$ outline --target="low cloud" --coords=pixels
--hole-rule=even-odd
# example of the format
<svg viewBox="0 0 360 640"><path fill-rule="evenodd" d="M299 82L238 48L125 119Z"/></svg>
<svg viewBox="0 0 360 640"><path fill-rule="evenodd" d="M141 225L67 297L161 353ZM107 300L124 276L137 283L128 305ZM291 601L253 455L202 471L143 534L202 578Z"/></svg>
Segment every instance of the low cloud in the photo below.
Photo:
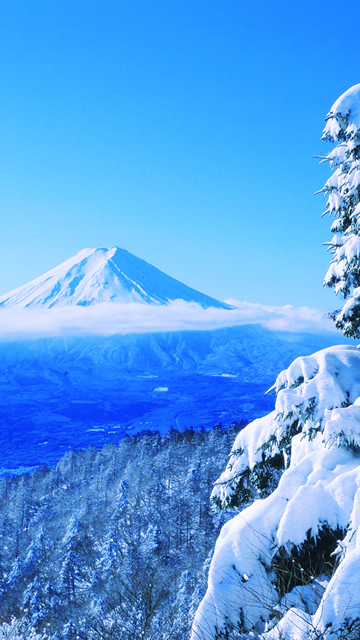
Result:
<svg viewBox="0 0 360 640"><path fill-rule="evenodd" d="M247 324L259 324L268 329L292 332L308 332L313 333L334 331L334 324L327 318L326 311L288 305L283 307L268 306L229 299L227 302L235 307L231 310L212 308L204 309L196 304L177 300L165 306L151 306L139 303L120 304L102 304L86 307L77 306L48 309L0 309L0 339L34 338L61 335L77 335L92 334L103 335L190 330L207 330Z"/></svg>

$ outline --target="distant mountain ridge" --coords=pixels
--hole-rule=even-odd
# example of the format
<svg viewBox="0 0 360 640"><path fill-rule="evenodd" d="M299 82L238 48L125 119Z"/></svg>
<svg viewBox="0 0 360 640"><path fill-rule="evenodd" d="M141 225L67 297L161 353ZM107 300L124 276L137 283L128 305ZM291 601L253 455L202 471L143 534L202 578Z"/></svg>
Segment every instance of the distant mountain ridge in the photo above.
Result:
<svg viewBox="0 0 360 640"><path fill-rule="evenodd" d="M231 306L210 297L187 286L125 250L115 246L110 248L83 249L74 256L38 278L0 297L0 307L35 307L46 308L81 305L86 306L102 303L128 303L135 302L153 305L165 305L177 299L199 304L204 308L213 307L231 309Z"/></svg>
<svg viewBox="0 0 360 640"><path fill-rule="evenodd" d="M318 350L345 340L335 334L313 335L271 331L255 324L206 331L202 330L104 336L71 336L0 342L0 476L7 470L43 464L54 464L68 448L84 448L91 444L101 446L109 441L117 442L124 435L150 429L166 434L172 425L176 429L211 427L220 422L228 427L233 421L252 420L273 410L274 400L273 394L264 396L264 392L272 386L280 369L285 369L298 355L308 355Z"/></svg>

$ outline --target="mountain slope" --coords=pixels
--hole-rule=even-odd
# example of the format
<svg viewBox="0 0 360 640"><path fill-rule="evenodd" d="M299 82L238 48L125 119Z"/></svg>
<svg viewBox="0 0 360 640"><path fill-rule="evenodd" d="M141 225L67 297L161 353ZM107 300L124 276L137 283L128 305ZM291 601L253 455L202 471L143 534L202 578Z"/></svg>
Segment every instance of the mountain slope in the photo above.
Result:
<svg viewBox="0 0 360 640"><path fill-rule="evenodd" d="M274 398L263 393L274 381L279 368L285 368L299 354L306 355L332 344L338 339L336 335L291 334L271 331L258 326L241 326L208 331L188 331L108 336L61 337L35 340L0 341L0 475L7 469L55 463L68 448L82 448L91 444L98 446L108 441L118 441L123 435L148 429L166 433L171 426L181 429L188 427L210 427L219 422L228 425L235 420L250 420L271 410Z"/></svg>
<svg viewBox="0 0 360 640"><path fill-rule="evenodd" d="M203 307L232 308L228 305L199 292L185 285L123 249L113 247L111 248L84 249L60 265L36 279L0 297L0 307L36 307L47 308L79 305L86 306L104 302L119 303L137 302L155 305L165 305L176 299L197 303Z"/></svg>

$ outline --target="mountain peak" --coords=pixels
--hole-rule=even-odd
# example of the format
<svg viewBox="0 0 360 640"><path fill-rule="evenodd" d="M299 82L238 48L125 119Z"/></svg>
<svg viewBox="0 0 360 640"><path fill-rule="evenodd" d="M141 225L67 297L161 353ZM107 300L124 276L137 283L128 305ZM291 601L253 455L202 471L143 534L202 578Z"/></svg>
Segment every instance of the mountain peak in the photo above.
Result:
<svg viewBox="0 0 360 640"><path fill-rule="evenodd" d="M0 307L35 307L46 308L81 305L86 306L101 303L125 303L136 302L154 305L165 305L176 299L197 303L203 307L232 308L228 305L190 288L124 249L115 246L108 248L84 248L74 256L38 278L0 297Z"/></svg>

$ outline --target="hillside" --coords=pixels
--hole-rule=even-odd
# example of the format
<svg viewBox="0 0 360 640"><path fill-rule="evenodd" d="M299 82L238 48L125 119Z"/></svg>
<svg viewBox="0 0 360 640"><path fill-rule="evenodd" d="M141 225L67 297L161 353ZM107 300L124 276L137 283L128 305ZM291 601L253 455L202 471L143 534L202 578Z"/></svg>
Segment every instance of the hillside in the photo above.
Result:
<svg viewBox="0 0 360 640"><path fill-rule="evenodd" d="M218 530L224 520L210 511L209 496L213 482L226 460L228 448L240 427L235 425L226 430L216 426L210 430L180 432L173 430L164 437L150 432L123 438L118 445L108 445L100 449L92 447L78 453L68 452L55 467L0 480L0 638L10 640L35 640L35 630L41 640L180 640L188 637L193 616L205 587L209 560Z"/></svg>

